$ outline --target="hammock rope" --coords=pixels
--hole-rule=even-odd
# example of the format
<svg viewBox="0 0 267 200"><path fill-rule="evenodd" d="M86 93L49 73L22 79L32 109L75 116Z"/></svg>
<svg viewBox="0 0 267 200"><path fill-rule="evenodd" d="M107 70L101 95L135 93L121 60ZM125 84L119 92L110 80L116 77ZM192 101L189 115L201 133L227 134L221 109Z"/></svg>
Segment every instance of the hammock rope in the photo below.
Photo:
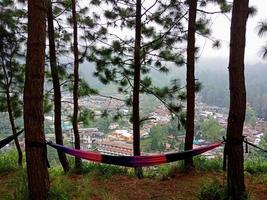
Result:
<svg viewBox="0 0 267 200"><path fill-rule="evenodd" d="M223 142L217 142L201 147L186 151L180 152L170 153L158 155L144 156L117 156L107 155L95 152L89 151L80 150L71 148L51 142L47 142L48 145L58 150L67 154L87 160L100 163L110 164L129 167L143 167L157 165L165 163L174 162L179 160L183 160L189 157L195 156L216 148L225 143Z"/></svg>
<svg viewBox="0 0 267 200"><path fill-rule="evenodd" d="M9 136L6 138L0 141L0 149L7 145L9 143L20 135L24 130L23 128L21 131L17 132L17 134Z"/></svg>

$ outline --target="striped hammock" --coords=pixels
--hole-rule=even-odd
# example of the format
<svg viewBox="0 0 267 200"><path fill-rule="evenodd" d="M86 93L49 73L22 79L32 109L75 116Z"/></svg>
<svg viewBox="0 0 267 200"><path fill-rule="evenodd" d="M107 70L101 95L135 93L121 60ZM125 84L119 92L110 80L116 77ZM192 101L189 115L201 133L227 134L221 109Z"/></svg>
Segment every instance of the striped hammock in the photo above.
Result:
<svg viewBox="0 0 267 200"><path fill-rule="evenodd" d="M174 161L183 160L190 157L202 154L203 153L218 147L222 145L224 143L222 142L217 142L201 147L186 151L181 152L169 153L160 155L142 156L118 156L106 155L95 152L89 151L85 151L71 148L61 145L50 142L46 143L52 147L60 151L73 156L85 159L91 161L101 163L117 165L121 166L134 167L141 167L157 165L165 163L174 162Z"/></svg>
<svg viewBox="0 0 267 200"><path fill-rule="evenodd" d="M2 148L9 143L14 139L20 135L24 130L22 130L18 132L16 133L18 134L12 135L0 141L0 150Z"/></svg>

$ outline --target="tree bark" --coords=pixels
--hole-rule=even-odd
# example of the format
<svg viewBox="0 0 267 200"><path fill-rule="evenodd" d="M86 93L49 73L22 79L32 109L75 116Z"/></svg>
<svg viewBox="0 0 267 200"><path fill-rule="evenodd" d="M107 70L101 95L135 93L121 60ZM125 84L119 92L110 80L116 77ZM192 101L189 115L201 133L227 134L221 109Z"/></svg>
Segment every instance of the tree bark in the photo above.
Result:
<svg viewBox="0 0 267 200"><path fill-rule="evenodd" d="M55 40L55 35L53 19L53 13L51 0L47 0L47 14L48 28L49 46L50 66L51 70L53 83L54 97L54 127L55 133L56 143L59 144L63 145L62 126L61 125L61 91L59 77L58 72L58 68L56 55ZM65 172L69 172L69 164L65 154L59 151L57 151L59 158L61 164Z"/></svg>
<svg viewBox="0 0 267 200"><path fill-rule="evenodd" d="M47 168L46 148L45 143L44 125L43 102L44 71L45 57L45 44L46 36L45 38L46 26L46 11L45 0L28 0L28 36L27 47L26 70L26 74L24 92L24 123L25 133L26 153L28 184L31 199L46 200L49 188L49 176Z"/></svg>
<svg viewBox="0 0 267 200"><path fill-rule="evenodd" d="M245 86L244 63L244 57L246 38L246 24L248 16L249 10L249 0L234 0L233 5L231 25L230 53L229 66L229 75L230 103L230 107L228 119L227 134L228 172L227 174L228 186L228 194L231 199L237 200L242 199L246 197L246 191L244 181L244 168L243 164L244 160L243 153L243 135L242 137L243 130L243 126L245 118L246 106L246 90Z"/></svg>
<svg viewBox="0 0 267 200"><path fill-rule="evenodd" d="M73 37L74 57L74 78L73 97L74 104L73 113L73 120L72 118L74 136L75 140L75 147L76 149L80 149L80 139L78 127L78 97L79 77L79 61L78 54L79 56L78 45L78 31L77 27L76 10L76 0L72 0L72 11L73 31ZM76 169L80 169L82 164L81 159L77 157L75 157L75 167Z"/></svg>
<svg viewBox="0 0 267 200"><path fill-rule="evenodd" d="M197 0L193 0L189 1L189 14L188 27L187 48L187 86L186 84L187 92L187 102L186 123L186 127L185 146L184 150L190 150L193 148L194 132L194 127L195 105L195 42L196 22L197 4ZM193 162L193 158L191 157L186 159L185 160L184 165L185 169L189 169L194 168Z"/></svg>
<svg viewBox="0 0 267 200"><path fill-rule="evenodd" d="M141 60L141 25L142 27L141 20L141 0L137 0L136 2L136 6L135 37L134 58L134 76L133 97L133 144L134 156L139 156L140 154L140 123L139 104L139 100L140 84L140 80ZM137 176L137 177L142 178L142 169L140 168L135 168L135 172Z"/></svg>

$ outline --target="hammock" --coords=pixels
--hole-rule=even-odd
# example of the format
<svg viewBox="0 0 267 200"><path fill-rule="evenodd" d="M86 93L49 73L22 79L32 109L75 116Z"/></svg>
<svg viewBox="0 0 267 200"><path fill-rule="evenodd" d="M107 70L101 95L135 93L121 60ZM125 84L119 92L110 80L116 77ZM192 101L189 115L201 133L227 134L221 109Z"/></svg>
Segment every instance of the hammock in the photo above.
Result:
<svg viewBox="0 0 267 200"><path fill-rule="evenodd" d="M12 135L0 141L0 150L2 148L9 143L14 139L18 137L24 130L22 130L18 132L14 135Z"/></svg>
<svg viewBox="0 0 267 200"><path fill-rule="evenodd" d="M222 145L224 143L222 142L217 142L202 147L196 148L192 150L187 150L187 151L171 153L159 155L143 156L118 156L106 155L95 152L89 151L85 151L71 148L61 145L50 142L46 143L52 147L60 151L68 154L74 156L88 160L100 163L110 164L122 166L133 167L140 167L157 165L165 163L174 162L174 161L183 160L189 157L195 156L218 147Z"/></svg>

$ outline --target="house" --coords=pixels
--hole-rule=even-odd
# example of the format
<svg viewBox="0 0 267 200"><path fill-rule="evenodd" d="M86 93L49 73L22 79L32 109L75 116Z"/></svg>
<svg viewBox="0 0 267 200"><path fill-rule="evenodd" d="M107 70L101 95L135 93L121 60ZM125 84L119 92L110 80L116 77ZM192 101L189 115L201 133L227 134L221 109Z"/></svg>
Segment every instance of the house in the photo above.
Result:
<svg viewBox="0 0 267 200"><path fill-rule="evenodd" d="M89 149L91 148L93 143L97 140L99 140L103 139L104 135L104 133L99 131L99 129L97 128L79 128L80 142L83 149ZM72 128L69 134L70 139L69 139L71 143L74 143L74 136L73 129Z"/></svg>
<svg viewBox="0 0 267 200"><path fill-rule="evenodd" d="M112 140L117 140L129 142L131 143L133 141L133 137L132 133L128 132L128 130L116 130L114 131L107 137Z"/></svg>
<svg viewBox="0 0 267 200"><path fill-rule="evenodd" d="M120 141L111 141L107 139L100 141L100 140L95 143L96 150L104 154L108 155L125 156L132 156L133 154L133 146L127 143Z"/></svg>

